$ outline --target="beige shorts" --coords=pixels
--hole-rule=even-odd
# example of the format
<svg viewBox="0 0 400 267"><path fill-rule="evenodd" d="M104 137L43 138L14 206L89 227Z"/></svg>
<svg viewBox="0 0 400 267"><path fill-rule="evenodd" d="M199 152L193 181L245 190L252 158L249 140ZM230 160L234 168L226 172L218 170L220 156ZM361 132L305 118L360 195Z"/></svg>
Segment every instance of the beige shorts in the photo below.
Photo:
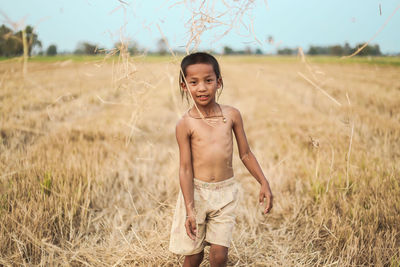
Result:
<svg viewBox="0 0 400 267"><path fill-rule="evenodd" d="M194 178L194 202L196 215L197 231L197 236L195 240L190 239L186 232L185 226L186 214L184 199L180 189L172 224L170 239L169 250L174 253L184 255L191 255L196 254L202 251L206 245L213 244L221 245L226 247L230 247L235 221L235 211L238 201L238 185L234 177L215 183L208 183Z"/></svg>

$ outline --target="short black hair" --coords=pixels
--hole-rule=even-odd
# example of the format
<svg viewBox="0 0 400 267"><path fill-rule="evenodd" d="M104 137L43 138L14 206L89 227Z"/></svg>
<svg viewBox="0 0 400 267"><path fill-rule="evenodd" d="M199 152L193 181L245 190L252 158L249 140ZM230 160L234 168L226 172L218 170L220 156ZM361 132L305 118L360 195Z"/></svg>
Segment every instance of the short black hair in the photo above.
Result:
<svg viewBox="0 0 400 267"><path fill-rule="evenodd" d="M188 102L189 102L189 100L188 96L182 88L182 84L185 83L186 71L187 67L191 65L198 64L208 64L212 66L216 76L217 80L220 79L221 85L221 90L219 94L218 93L218 97L222 91L223 87L223 82L220 69L219 64L215 57L210 54L203 52L197 52L188 55L183 58L181 62L181 67L179 77L179 85L182 98L185 96Z"/></svg>

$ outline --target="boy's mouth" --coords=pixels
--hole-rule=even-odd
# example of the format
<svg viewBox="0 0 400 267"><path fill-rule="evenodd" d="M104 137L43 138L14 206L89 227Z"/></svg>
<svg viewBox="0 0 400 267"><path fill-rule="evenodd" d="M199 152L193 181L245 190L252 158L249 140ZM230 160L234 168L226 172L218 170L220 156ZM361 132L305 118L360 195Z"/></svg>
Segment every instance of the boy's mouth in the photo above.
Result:
<svg viewBox="0 0 400 267"><path fill-rule="evenodd" d="M209 97L209 95L201 95L197 97L201 100L207 100Z"/></svg>

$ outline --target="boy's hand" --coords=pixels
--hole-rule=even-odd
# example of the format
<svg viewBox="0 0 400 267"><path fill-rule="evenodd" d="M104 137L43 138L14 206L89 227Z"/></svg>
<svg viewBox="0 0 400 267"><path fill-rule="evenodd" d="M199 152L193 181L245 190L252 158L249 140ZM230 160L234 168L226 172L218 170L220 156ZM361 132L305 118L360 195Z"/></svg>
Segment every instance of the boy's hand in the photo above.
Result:
<svg viewBox="0 0 400 267"><path fill-rule="evenodd" d="M272 209L273 203L273 196L269 186L268 182L261 184L260 194L259 195L259 199L260 205L263 205L264 199L265 198L266 200L266 204L264 212L264 214L266 214Z"/></svg>
<svg viewBox="0 0 400 267"><path fill-rule="evenodd" d="M195 216L193 215L191 215L186 217L185 226L187 234L192 240L195 240L197 233L197 229Z"/></svg>

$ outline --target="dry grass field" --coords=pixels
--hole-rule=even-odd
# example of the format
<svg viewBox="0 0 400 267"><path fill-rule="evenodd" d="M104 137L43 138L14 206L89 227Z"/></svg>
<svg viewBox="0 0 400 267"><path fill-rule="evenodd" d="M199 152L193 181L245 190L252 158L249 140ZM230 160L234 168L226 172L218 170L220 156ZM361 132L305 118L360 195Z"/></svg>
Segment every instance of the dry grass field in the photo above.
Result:
<svg viewBox="0 0 400 267"><path fill-rule="evenodd" d="M178 86L178 61L133 59L131 63L57 61L51 62L29 62L28 73L23 78L20 63L13 61L0 61L0 265L85 266L178 266L183 259L168 252L169 232L178 189L178 149L175 139L175 123L188 106L180 97ZM276 202L270 215L263 216L257 204L258 185L241 163L235 146L234 171L241 185L240 202L233 242L229 254L229 266L400 266L400 66L330 62L308 64L296 59L221 57L220 62L225 86L219 102L237 107L241 111L249 143L270 181Z"/></svg>

